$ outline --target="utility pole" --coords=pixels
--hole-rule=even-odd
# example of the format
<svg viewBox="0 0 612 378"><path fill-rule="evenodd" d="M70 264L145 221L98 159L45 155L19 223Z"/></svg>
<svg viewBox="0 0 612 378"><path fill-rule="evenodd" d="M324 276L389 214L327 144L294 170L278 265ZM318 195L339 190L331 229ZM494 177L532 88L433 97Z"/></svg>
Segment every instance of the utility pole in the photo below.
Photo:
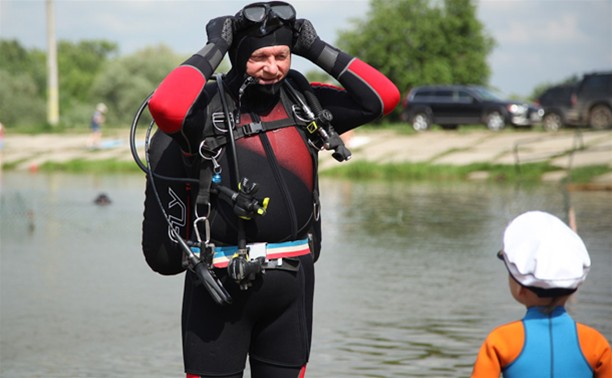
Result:
<svg viewBox="0 0 612 378"><path fill-rule="evenodd" d="M59 94L58 75L57 52L57 47L55 33L55 21L53 4L53 0L46 0L47 22L47 73L48 77L47 82L47 120L50 125L54 126L59 123Z"/></svg>

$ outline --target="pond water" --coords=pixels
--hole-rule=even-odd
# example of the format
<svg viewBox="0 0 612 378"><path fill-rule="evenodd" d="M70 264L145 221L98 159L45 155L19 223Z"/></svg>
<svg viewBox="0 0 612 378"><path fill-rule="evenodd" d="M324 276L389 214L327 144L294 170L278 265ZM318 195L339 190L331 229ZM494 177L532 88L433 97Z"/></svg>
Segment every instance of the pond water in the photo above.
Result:
<svg viewBox="0 0 612 378"><path fill-rule="evenodd" d="M588 247L593 264L589 277L567 308L576 320L592 325L612 340L612 192L564 192L556 185L529 187L508 184L462 183L357 182L322 178L324 244L320 260L316 263L315 316L313 347L307 377L467 377L483 337L495 326L521 317L525 310L512 300L507 288L507 275L502 263L495 257L504 227L510 219L524 211L534 209L546 210L564 219L570 204L575 210L578 229ZM140 236L144 182L143 175L78 175L5 172L2 176L0 206L0 377L34 376L57 377L183 377L180 341L180 314L183 276L162 277L148 269L140 250ZM104 191L113 202L108 206L94 206L93 199Z"/></svg>

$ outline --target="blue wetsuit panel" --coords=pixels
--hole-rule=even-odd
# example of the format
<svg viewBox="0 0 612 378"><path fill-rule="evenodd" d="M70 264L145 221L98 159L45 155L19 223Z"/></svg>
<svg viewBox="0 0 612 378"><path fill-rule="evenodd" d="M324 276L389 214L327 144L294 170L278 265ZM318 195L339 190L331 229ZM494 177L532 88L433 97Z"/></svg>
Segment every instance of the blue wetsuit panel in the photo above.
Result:
<svg viewBox="0 0 612 378"><path fill-rule="evenodd" d="M535 307L529 309L523 320L525 331L525 344L518 358L505 368L503 372L504 378L519 378L531 377L554 378L572 378L593 377L593 372L581 351L575 322L566 312L563 307L558 307L550 314L545 314Z"/></svg>

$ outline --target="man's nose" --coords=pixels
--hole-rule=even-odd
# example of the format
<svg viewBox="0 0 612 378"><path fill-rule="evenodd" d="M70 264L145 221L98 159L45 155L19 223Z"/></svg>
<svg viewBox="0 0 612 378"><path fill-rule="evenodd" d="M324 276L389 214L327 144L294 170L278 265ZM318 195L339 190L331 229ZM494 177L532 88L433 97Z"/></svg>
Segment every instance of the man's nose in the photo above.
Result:
<svg viewBox="0 0 612 378"><path fill-rule="evenodd" d="M266 72L274 74L278 72L278 63L274 57L272 57L267 60L265 66L264 64L264 69Z"/></svg>

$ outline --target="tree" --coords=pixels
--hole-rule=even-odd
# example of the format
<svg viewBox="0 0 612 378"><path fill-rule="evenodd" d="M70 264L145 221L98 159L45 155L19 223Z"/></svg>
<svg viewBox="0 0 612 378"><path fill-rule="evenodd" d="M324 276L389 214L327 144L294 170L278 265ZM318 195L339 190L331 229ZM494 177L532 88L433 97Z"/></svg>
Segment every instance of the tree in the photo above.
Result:
<svg viewBox="0 0 612 378"><path fill-rule="evenodd" d="M94 97L100 101L105 102L109 109L108 116L109 123L122 124L130 124L136 111L142 102L159 84L168 73L186 59L174 53L170 48L161 45L154 47L148 47L131 55L120 58L108 63L95 79L91 89Z"/></svg>
<svg viewBox="0 0 612 378"><path fill-rule="evenodd" d="M406 92L414 86L428 84L487 84L490 72L486 59L494 45L494 40L485 32L482 23L476 19L476 7L471 0L446 0L442 3L425 0L370 0L370 11L364 20L352 20L354 28L340 32L337 44L340 48L361 58L378 69L390 78L400 90Z"/></svg>
<svg viewBox="0 0 612 378"><path fill-rule="evenodd" d="M76 43L65 41L60 41L58 47L58 55L60 98L60 106L62 114L66 114L70 112L72 107L76 106L82 103L91 103L97 100L92 98L90 90L96 76L117 53L118 47L116 43L103 40L86 40Z"/></svg>
<svg viewBox="0 0 612 378"><path fill-rule="evenodd" d="M31 125L36 124L45 124L46 108L44 98L38 94L39 88L31 75L25 73L14 74L5 69L0 69L0 121L8 128L12 128L17 125L27 124Z"/></svg>
<svg viewBox="0 0 612 378"><path fill-rule="evenodd" d="M487 84L491 71L486 60L487 56L492 50L495 44L493 38L487 35L482 24L476 17L476 7L471 0L445 0L445 11L441 28L445 35L446 45L450 47L446 51L446 60L451 69L453 82L460 84Z"/></svg>
<svg viewBox="0 0 612 378"><path fill-rule="evenodd" d="M0 113L5 123L11 127L19 125L45 125L45 99L47 95L47 89L46 52L37 49L27 50L20 45L17 40L0 40L0 71L2 78L0 85ZM58 45L58 53L61 123L68 126L76 124L89 123L85 118L83 107L91 108L95 100L91 95L91 87L96 76L118 49L116 43L101 40L74 42L60 41Z"/></svg>
<svg viewBox="0 0 612 378"><path fill-rule="evenodd" d="M44 124L45 117L46 73L45 75L46 60L44 52L37 50L28 51L15 40L0 40L0 121L8 127L13 127L18 124Z"/></svg>

